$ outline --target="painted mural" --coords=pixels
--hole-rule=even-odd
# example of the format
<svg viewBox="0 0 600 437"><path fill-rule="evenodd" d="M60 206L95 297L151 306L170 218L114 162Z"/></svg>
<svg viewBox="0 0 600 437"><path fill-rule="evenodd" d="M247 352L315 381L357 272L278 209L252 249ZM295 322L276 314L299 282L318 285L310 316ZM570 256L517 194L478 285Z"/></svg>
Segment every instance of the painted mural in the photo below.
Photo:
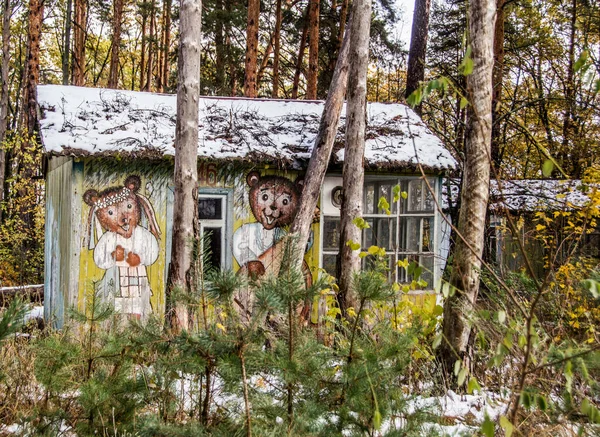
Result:
<svg viewBox="0 0 600 437"><path fill-rule="evenodd" d="M301 194L303 181L301 176L293 182L285 177L276 175L261 175L255 171L251 171L246 178L249 205L256 222L252 223L245 223L236 230L233 237L233 254L240 267L240 272L245 273L254 278L260 278L261 276L278 273L284 248L281 240L287 233L285 228L291 224L297 212ZM304 260L303 265L303 271L307 287L312 284L312 277L308 264ZM312 246L312 231L308 249Z"/></svg>
<svg viewBox="0 0 600 437"><path fill-rule="evenodd" d="M113 186L100 191L89 189L83 194L83 200L90 208L88 216L84 244L87 249L93 252L93 259L96 266L105 271L98 285L101 293L105 299L114 303L115 309L138 318L144 318L152 312L151 299L152 291L147 271L147 267L155 263L159 255L159 243L161 234L154 209L150 201L140 193L141 179L136 175L129 175L122 186Z"/></svg>

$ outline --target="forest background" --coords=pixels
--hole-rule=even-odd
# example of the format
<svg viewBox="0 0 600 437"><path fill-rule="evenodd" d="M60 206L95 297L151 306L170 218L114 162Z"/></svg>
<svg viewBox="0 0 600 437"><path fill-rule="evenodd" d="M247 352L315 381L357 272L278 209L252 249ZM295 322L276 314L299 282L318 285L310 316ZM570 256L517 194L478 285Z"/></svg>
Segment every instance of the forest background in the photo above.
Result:
<svg viewBox="0 0 600 437"><path fill-rule="evenodd" d="M176 85L179 5L170 1L37 1L27 2L7 0L3 1L2 122L0 126L0 189L2 233L0 239L2 285L41 282L41 213L39 209L41 192L19 187L24 178L41 177L41 157L38 143L27 141L28 131L35 132L35 109L29 107L34 82L55 83L174 93ZM499 1L495 32L494 115L492 159L502 178L541 178L544 163L552 156L568 176L579 179L598 157L598 76L600 69L600 7L598 1ZM258 15L258 42L247 46L248 4L234 0L211 0L203 3L202 30L201 94L206 95L325 99L348 17L348 1L314 2L300 0L261 2ZM420 109L425 120L461 161L464 156L465 119L467 110L465 97L466 2L461 0L432 1L429 21L420 22L420 38L425 38L426 53L424 78L430 85L416 92L419 99L428 94ZM403 102L406 96L408 47L398 36L400 14L395 3L384 1L374 3L371 31L368 101ZM255 52L247 57L257 64L246 68L246 50Z"/></svg>
<svg viewBox="0 0 600 437"><path fill-rule="evenodd" d="M3 0L0 122L0 286L43 283L43 183L42 152L36 133L35 85L42 82L158 92L176 91L179 5L171 1L28 1ZM596 0L498 0L494 37L493 118L491 153L494 178L570 177L597 183L600 129L600 3ZM341 44L349 12L349 0L323 2L308 0L259 2L255 1L213 0L202 4L201 93L205 95L325 99ZM472 62L466 36L468 2L460 0L437 1L417 0L416 7L425 6L429 18L417 29L426 52L421 86L410 88L407 47L397 38L398 11L393 3L384 0L374 3L371 29L368 101L404 102L408 99L459 160L464 163L467 111L466 77L472 72ZM553 339L567 338L597 347L597 296L588 297L578 283L593 276L595 268L569 261L549 267L548 282L532 290L531 278L512 278L508 286L493 276L486 288L497 292L506 287L505 301L531 298L523 317L501 333L495 358L501 361L519 345L525 363L521 375L530 375L533 312L542 325L551 319L553 329L539 328ZM560 245L549 231L552 217L537 217L541 240L555 248ZM494 305L495 321L505 320L502 310L511 313L500 298ZM572 226L575 233L589 226L587 215ZM555 313L549 295L565 306L566 312ZM250 25L259 28L256 42L246 37ZM560 368L568 386L574 369ZM540 300L545 312L543 317L535 308ZM521 345L520 331L524 330L525 343ZM572 362L562 356L558 364Z"/></svg>

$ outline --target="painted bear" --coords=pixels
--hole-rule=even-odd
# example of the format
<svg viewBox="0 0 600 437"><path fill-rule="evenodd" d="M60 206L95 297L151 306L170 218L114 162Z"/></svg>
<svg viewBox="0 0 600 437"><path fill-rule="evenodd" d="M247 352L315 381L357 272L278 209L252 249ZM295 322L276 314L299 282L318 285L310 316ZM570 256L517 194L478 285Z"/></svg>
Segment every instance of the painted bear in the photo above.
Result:
<svg viewBox="0 0 600 437"><path fill-rule="evenodd" d="M141 184L140 176L130 175L125 180L123 186L110 187L100 192L92 189L87 190L83 196L84 202L91 207L88 219L87 247L94 250L94 262L99 268L107 270L101 284L101 290L107 299L114 299L115 309L125 314L129 314L142 319L151 313L150 301L151 291L145 267L151 265L158 259L160 232L151 203L138 192ZM149 230L141 225L142 216L147 219Z"/></svg>
<svg viewBox="0 0 600 437"><path fill-rule="evenodd" d="M289 226L292 222L297 212L301 194L303 181L299 176L294 183L285 177L272 175L262 176L256 171L252 171L247 176L246 181L249 187L249 201L252 212L258 222L243 225L234 233L233 242L233 252L242 272L246 272L252 277L257 278L269 273L278 274L283 252L283 244L277 244L287 233L284 227ZM302 267L307 287L312 284L312 276L305 260Z"/></svg>

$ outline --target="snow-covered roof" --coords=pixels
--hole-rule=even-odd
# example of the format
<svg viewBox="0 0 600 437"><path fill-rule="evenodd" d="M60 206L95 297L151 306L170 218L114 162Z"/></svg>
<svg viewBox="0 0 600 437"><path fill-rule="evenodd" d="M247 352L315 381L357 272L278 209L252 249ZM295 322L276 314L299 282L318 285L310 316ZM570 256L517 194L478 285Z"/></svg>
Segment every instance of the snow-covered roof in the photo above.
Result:
<svg viewBox="0 0 600 437"><path fill-rule="evenodd" d="M41 130L46 153L72 156L127 154L134 156L150 156L175 155L174 145L176 112L176 95L55 85L38 86L38 100L42 113ZM272 162L291 168L302 168L309 158L318 129L324 103L316 101L301 101L206 97L200 99L198 158L229 159L259 162ZM428 170L450 170L456 168L457 163L441 142L408 106L400 104L369 103L368 108L368 124L365 157L366 165L374 168L415 169L419 161ZM332 162L343 161L343 147L345 110L344 106Z"/></svg>
<svg viewBox="0 0 600 437"><path fill-rule="evenodd" d="M527 211L560 210L584 207L590 200L587 194L591 189L596 188L585 184L580 180L563 180L547 179L543 180L534 179L506 180L500 181L490 180L490 197L489 208L493 210ZM444 182L443 196L444 206L448 208L450 200L453 207L458 202L459 179L449 179ZM451 190L451 197L448 199L448 184Z"/></svg>

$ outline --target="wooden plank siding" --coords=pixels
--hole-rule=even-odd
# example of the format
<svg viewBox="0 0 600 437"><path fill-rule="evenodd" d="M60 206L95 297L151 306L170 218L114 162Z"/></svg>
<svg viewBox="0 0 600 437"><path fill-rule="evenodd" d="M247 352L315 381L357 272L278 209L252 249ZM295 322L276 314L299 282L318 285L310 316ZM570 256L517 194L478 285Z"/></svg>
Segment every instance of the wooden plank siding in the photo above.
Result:
<svg viewBox="0 0 600 437"><path fill-rule="evenodd" d="M56 327L62 326L69 299L70 280L71 270L70 265L72 241L72 184L73 162L70 157L54 157L49 159L46 181L46 214L45 247L44 316L45 320L49 321Z"/></svg>

